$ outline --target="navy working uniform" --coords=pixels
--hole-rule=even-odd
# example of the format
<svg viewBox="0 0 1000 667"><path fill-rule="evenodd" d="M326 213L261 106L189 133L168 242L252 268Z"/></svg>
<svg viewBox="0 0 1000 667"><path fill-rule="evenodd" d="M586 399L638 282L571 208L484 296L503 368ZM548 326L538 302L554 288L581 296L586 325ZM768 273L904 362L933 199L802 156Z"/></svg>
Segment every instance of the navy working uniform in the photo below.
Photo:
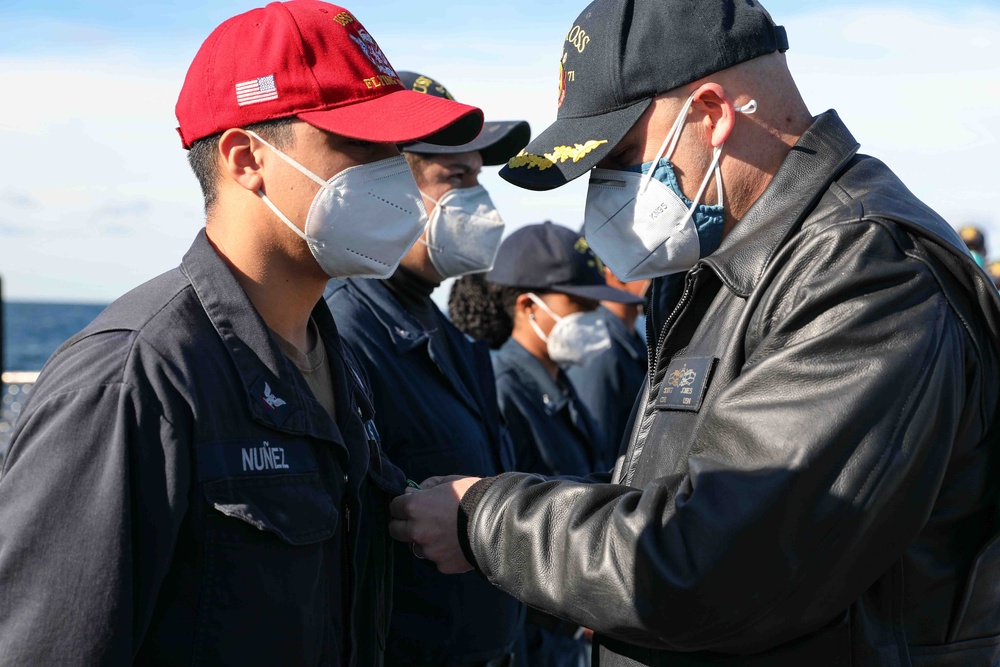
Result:
<svg viewBox="0 0 1000 667"><path fill-rule="evenodd" d="M330 362L337 419L332 420L270 336L263 321L202 230L179 267L126 294L55 354L42 372L15 432L0 487L0 651L4 664L89 664L380 665L390 606L388 501L403 490L405 479L380 454L368 388L352 355L341 341L325 303L319 302L312 313Z"/></svg>
<svg viewBox="0 0 1000 667"><path fill-rule="evenodd" d="M500 421L488 350L483 343L474 343L447 321L428 296L433 286L402 267L387 281L361 280L332 281L327 290L327 302L341 324L343 334L360 356L372 383L376 409L375 421L387 454L414 480L451 473L486 476L514 468L510 443ZM442 575L430 560L414 559L407 544L396 545L394 605L385 664L441 666L501 664L512 651L523 627L524 605L493 587L479 574Z"/></svg>
<svg viewBox="0 0 1000 667"><path fill-rule="evenodd" d="M612 465L603 458L605 438L600 428L590 415L563 370L559 370L557 379L553 379L539 360L514 339L510 337L493 358L500 409L510 432L519 471L550 475L585 476L597 471L608 471Z"/></svg>
<svg viewBox="0 0 1000 667"><path fill-rule="evenodd" d="M645 341L636 331L630 332L622 319L607 309L601 306L611 339L611 347L583 366L569 366L565 370L580 400L586 407L605 435L608 447L603 454L605 460L613 464L617 457L633 406L647 373L648 360Z"/></svg>

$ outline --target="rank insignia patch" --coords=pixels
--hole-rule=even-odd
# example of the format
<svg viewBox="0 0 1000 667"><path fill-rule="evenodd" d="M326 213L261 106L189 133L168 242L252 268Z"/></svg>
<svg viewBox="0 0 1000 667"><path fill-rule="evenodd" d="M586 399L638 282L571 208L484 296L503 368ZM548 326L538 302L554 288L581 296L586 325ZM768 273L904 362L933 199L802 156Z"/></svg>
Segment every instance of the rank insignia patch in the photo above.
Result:
<svg viewBox="0 0 1000 667"><path fill-rule="evenodd" d="M673 359L669 367L656 400L656 407L660 409L687 411L695 412L699 411L716 361L715 357L687 357Z"/></svg>

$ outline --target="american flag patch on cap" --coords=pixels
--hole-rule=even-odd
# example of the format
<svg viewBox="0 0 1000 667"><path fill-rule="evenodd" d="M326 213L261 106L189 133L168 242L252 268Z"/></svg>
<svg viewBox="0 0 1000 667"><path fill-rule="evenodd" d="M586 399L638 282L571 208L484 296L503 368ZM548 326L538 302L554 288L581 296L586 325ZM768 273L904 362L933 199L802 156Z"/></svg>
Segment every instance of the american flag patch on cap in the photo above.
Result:
<svg viewBox="0 0 1000 667"><path fill-rule="evenodd" d="M245 82L237 83L235 87L238 106L244 106L261 102L278 99L278 92L276 88L274 75L272 74L267 76L261 77Z"/></svg>

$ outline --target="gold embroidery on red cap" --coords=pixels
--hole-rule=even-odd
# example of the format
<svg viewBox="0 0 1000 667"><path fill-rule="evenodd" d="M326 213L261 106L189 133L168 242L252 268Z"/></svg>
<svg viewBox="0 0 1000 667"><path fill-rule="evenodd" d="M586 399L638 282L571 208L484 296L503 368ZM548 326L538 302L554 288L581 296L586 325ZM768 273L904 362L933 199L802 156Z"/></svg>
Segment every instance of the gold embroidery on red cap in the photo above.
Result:
<svg viewBox="0 0 1000 667"><path fill-rule="evenodd" d="M332 19L342 26L346 26L356 21L355 17L349 12L346 11L339 14Z"/></svg>

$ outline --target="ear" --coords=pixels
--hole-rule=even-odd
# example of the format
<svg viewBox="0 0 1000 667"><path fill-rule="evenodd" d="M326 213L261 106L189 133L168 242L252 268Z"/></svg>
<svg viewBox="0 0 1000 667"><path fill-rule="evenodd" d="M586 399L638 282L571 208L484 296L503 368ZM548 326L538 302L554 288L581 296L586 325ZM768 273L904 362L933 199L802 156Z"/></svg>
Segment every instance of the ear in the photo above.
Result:
<svg viewBox="0 0 1000 667"><path fill-rule="evenodd" d="M709 135L713 147L721 146L729 137L734 127L737 113L726 91L721 85L714 83L706 83L698 88L695 92L692 106L698 109L704 113L704 117L701 121Z"/></svg>
<svg viewBox="0 0 1000 667"><path fill-rule="evenodd" d="M224 132L220 138L219 145L222 174L253 193L263 188L262 167L257 155L266 149L242 129L231 129Z"/></svg>
<svg viewBox="0 0 1000 667"><path fill-rule="evenodd" d="M515 315L527 317L529 313L533 312L535 305L527 293L522 293L517 298L515 308Z"/></svg>

